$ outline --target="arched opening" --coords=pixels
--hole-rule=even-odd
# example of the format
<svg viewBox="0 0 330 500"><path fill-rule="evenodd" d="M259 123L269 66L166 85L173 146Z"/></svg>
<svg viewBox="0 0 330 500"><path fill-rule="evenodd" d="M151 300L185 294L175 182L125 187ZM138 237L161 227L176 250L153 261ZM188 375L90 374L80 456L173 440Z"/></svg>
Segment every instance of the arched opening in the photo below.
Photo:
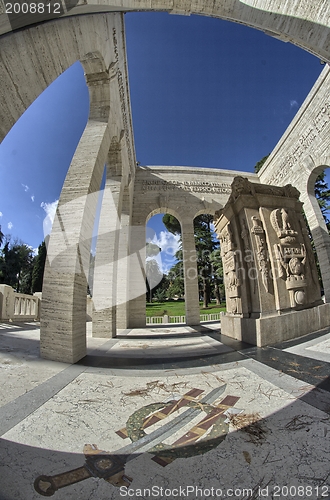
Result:
<svg viewBox="0 0 330 500"><path fill-rule="evenodd" d="M0 224L5 231L9 230L17 237L33 248L37 248L47 234L50 234L53 218L63 183L73 155L87 122L89 105L89 98L82 65L77 62L59 76L29 107L6 136L0 147L0 157L2 180L0 184L1 212ZM12 229L8 228L8 223L12 224Z"/></svg>
<svg viewBox="0 0 330 500"><path fill-rule="evenodd" d="M328 165L325 163L314 168L310 174L307 183L307 195L304 200L304 210L309 228L309 232L312 244L314 255L317 265L321 290L325 301L329 302L330 298L328 295L329 278L330 241L329 230L330 226L329 221L329 193L328 182L330 170Z"/></svg>
<svg viewBox="0 0 330 500"><path fill-rule="evenodd" d="M197 264L199 296L201 311L204 321L209 314L218 314L220 310L224 310L224 294L223 275L222 262L220 252L220 245L215 230L213 222L214 216L211 214L204 213L196 216L194 220L194 230Z"/></svg>
<svg viewBox="0 0 330 500"><path fill-rule="evenodd" d="M174 215L157 211L152 214L148 219L146 229L146 266L147 290L146 297L147 307L146 312L147 324L178 323L182 323L185 315L184 306L184 280L182 264L180 261L180 254L182 254L181 243L181 225L178 219Z"/></svg>

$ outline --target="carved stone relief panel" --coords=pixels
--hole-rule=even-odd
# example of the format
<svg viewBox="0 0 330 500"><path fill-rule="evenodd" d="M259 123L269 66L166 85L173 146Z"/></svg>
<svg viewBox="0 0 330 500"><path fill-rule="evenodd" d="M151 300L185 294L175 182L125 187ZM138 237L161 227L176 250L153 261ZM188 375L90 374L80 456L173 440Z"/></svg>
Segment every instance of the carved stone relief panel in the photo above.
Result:
<svg viewBox="0 0 330 500"><path fill-rule="evenodd" d="M261 274L261 280L264 288L268 293L270 290L270 267L268 253L266 238L265 232L261 220L257 217L252 215L251 219L253 224L251 232L254 236L256 243L257 250L256 254L256 258L259 270Z"/></svg>
<svg viewBox="0 0 330 500"><path fill-rule="evenodd" d="M270 221L279 239L280 243L274 245L274 252L276 257L278 268L278 277L285 280L286 288L289 291L291 307L300 306L306 304L306 289L307 285L305 273L305 266L307 254L305 244L298 241L298 232L294 228L294 224L295 214L290 213L289 209L279 208L272 211L270 215Z"/></svg>
<svg viewBox="0 0 330 500"><path fill-rule="evenodd" d="M236 251L237 247L234 239L231 222L228 222L221 231L219 235L221 252L221 256L223 261L224 279L226 294L226 299L227 311L233 314L241 312L241 303L240 299L241 295L240 290L241 282L238 271L240 264Z"/></svg>

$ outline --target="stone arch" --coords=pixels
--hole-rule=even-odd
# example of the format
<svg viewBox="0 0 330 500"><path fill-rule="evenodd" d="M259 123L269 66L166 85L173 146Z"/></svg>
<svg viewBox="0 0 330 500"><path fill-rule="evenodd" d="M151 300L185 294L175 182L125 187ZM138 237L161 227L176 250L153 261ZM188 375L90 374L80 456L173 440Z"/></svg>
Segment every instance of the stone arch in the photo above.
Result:
<svg viewBox="0 0 330 500"><path fill-rule="evenodd" d="M240 23L263 31L269 35L294 44L329 62L330 58L329 42L330 34L329 26L330 8L327 0L311 0L304 2L277 2L276 5L268 0L228 0L224 2L217 0L211 2L191 0L184 1L176 0L108 0L108 4L104 3L100 6L92 0L88 0L82 5L75 6L72 12L73 16L97 12L116 11L126 12L137 11L166 11L170 13L187 15L194 14L213 17ZM2 13L0 17L1 34L10 32L12 28L7 15ZM70 10L66 15L70 15Z"/></svg>
<svg viewBox="0 0 330 500"><path fill-rule="evenodd" d="M0 111L0 139L2 140L20 117L29 106L56 78L77 61L81 61L91 84L93 78L100 78L102 71L109 69L110 65L115 64L114 47L117 43L116 51L122 51L122 39L114 33L120 33L122 29L122 18L120 14L111 14L100 16L82 16L54 21L12 33L1 38L0 57L0 86L2 90L2 95Z"/></svg>
<svg viewBox="0 0 330 500"><path fill-rule="evenodd" d="M146 218L145 224L146 232L146 238L148 237L147 234L147 224L150 219L156 215L163 214L169 214L176 218L178 221L180 225L180 231L182 226L182 225L180 221L180 217L177 211L169 208L163 207L161 206L149 212ZM146 272L148 271L147 267L147 263L146 266ZM158 284L156 282L155 286ZM147 278L148 280L148 276L147 274ZM161 248L160 253L162 250ZM150 286L150 284L147 285Z"/></svg>
<svg viewBox="0 0 330 500"><path fill-rule="evenodd" d="M166 205L159 204L158 208L148 207L143 207L143 211L139 216L139 220L135 219L134 224L130 229L131 235L129 269L129 278L130 298L128 307L129 311L128 326L132 328L138 328L145 327L146 321L145 313L146 273L146 225L148 220L155 215L162 213L169 213L178 219L182 230L182 224L180 218L180 214L175 210L167 207Z"/></svg>
<svg viewBox="0 0 330 500"><path fill-rule="evenodd" d="M175 217L179 222L181 226L181 224L180 217L181 219L180 213L178 213L175 209L164 206L160 206L160 207L154 209L150 211L146 217L146 223L155 215L163 213L167 213Z"/></svg>
<svg viewBox="0 0 330 500"><path fill-rule="evenodd" d="M304 182L306 188L301 190L301 200L304 204L304 209L315 246L319 262L322 277L325 299L326 302L330 302L330 236L317 200L314 191L315 182L319 174L324 171L324 169L330 167L330 156L323 156L314 161L312 169L308 171L307 178Z"/></svg>
<svg viewBox="0 0 330 500"><path fill-rule="evenodd" d="M208 208L201 209L195 212L195 214L193 218L194 220L197 216L205 214L209 214L214 216L216 212L216 211L220 210L224 207L218 204L216 208L214 208L211 206Z"/></svg>
<svg viewBox="0 0 330 500"><path fill-rule="evenodd" d="M41 317L41 326L40 349L43 357L55 359L54 349L56 349L56 359L69 362L76 362L86 354L86 307L87 279L89 271L90 249L96 209L106 156L109 149L111 140L108 122L110 118L110 80L105 71L98 71L87 75L86 79L90 95L90 113L87 124L73 158L62 189L48 246L48 257L44 277ZM104 69L104 61L95 53L87 57L91 70Z"/></svg>

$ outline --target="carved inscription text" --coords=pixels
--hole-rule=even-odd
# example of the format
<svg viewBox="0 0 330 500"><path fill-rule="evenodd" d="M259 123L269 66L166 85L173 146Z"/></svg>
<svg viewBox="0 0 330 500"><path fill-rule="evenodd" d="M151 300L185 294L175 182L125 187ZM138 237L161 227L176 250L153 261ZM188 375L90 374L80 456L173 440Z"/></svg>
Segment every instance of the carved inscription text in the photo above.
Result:
<svg viewBox="0 0 330 500"><path fill-rule="evenodd" d="M155 181L143 180L142 183L142 191L169 191L179 189L186 191L193 192L213 193L224 194L231 194L231 189L230 184L226 183L205 182L191 181L169 181L161 180Z"/></svg>

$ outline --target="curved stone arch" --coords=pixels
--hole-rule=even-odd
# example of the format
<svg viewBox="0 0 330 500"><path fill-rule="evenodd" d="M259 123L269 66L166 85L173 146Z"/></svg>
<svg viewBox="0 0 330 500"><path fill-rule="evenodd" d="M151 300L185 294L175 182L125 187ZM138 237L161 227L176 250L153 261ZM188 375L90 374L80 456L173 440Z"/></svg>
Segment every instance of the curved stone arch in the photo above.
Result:
<svg viewBox="0 0 330 500"><path fill-rule="evenodd" d="M305 162L305 166L306 170L308 169L310 173L307 180L306 190L310 196L314 196L314 190L315 182L317 178L326 168L330 168L330 155L323 155L319 157L313 158L312 162Z"/></svg>
<svg viewBox="0 0 330 500"><path fill-rule="evenodd" d="M86 354L86 307L87 279L89 272L90 249L98 196L107 155L111 141L108 123L110 116L110 82L101 71L99 80L94 79L92 72L92 83L89 83L90 99L90 113L87 124L74 155L62 189L47 250L48 257L44 275L40 338L40 349L42 356L54 358L53 351L55 347L58 360L75 362ZM92 54L91 71L98 67L105 67L100 55Z"/></svg>
<svg viewBox="0 0 330 500"><path fill-rule="evenodd" d="M113 51L104 55L98 50L82 52L81 60L85 69L90 98L90 111L88 121L75 153L65 180L58 205L48 248L48 259L44 278L41 320L41 334L40 349L43 357L73 363L86 355L86 303L87 279L89 272L90 250L94 221L104 167L111 150L111 142L116 134L129 140L129 130L122 133L125 126L123 115L123 97L119 88L118 47L115 42L116 17L112 25L107 22L103 42L105 46L112 27ZM121 59L125 60L124 54L120 53Z"/></svg>
<svg viewBox="0 0 330 500"><path fill-rule="evenodd" d="M165 214L167 213L173 216L179 221L181 227L182 225L182 223L180 219L182 218L178 212L172 208L164 207L166 206L160 206L162 207L154 208L156 209L150 211L146 218L146 223L155 215L164 213Z"/></svg>
<svg viewBox="0 0 330 500"><path fill-rule="evenodd" d="M222 209L224 207L222 206L217 206L216 208L212 208L211 205L208 209L206 206L206 208L198 210L193 217L193 221L197 216L205 214L209 214L214 216L216 212L217 211Z"/></svg>
<svg viewBox="0 0 330 500"><path fill-rule="evenodd" d="M330 168L330 156L323 155L316 159L305 162L305 174L302 178L300 199L304 204L303 206L315 246L319 262L320 269L322 277L324 292L326 302L330 302L330 236L322 213L317 199L315 195L315 182L319 174L323 172L325 168Z"/></svg>
<svg viewBox="0 0 330 500"><path fill-rule="evenodd" d="M12 33L1 38L0 53L0 87L2 91L0 113L0 141L4 138L12 127L24 112L47 87L66 70L76 62L80 61L86 73L87 84L92 84L94 80L100 79L103 73L110 70L109 76L113 79L119 68L122 72L126 72L126 60L124 55L119 62L114 54L120 52L121 56L124 52L124 41L121 36L123 25L122 14L78 16L50 22Z"/></svg>
<svg viewBox="0 0 330 500"><path fill-rule="evenodd" d="M239 23L261 30L270 35L295 44L327 61L330 60L329 40L330 34L330 7L327 0L310 0L306 2L277 2L275 6L268 0L228 0L224 2L217 0L211 2L204 0L187 0L183 2L179 0L108 0L108 4L95 4L93 0L88 0L82 5L78 5L71 9L66 15L75 16L82 14L119 11L123 12L140 11L165 11L175 14L182 14L186 15L195 14L223 19ZM7 14L2 13L0 17L1 33L9 33L12 29Z"/></svg>

